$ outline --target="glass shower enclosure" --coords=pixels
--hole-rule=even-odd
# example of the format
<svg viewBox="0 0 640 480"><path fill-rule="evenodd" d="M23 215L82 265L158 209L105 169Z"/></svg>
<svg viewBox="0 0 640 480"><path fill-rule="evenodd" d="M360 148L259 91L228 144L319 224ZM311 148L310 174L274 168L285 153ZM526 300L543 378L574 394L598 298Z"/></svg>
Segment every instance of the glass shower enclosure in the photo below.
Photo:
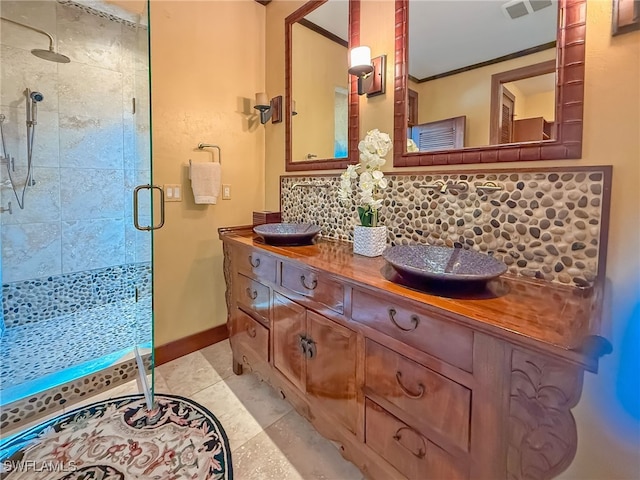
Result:
<svg viewBox="0 0 640 480"><path fill-rule="evenodd" d="M1 129L0 156L0 270L2 278L2 312L0 319L0 430L10 430L19 424L72 405L76 401L120 383L136 379L138 364L150 371L152 359L152 232L143 228L153 224L149 189L140 191L134 212L133 192L137 185L151 183L148 29L146 12L130 12L110 4L84 0L1 1L0 6L0 123Z"/></svg>

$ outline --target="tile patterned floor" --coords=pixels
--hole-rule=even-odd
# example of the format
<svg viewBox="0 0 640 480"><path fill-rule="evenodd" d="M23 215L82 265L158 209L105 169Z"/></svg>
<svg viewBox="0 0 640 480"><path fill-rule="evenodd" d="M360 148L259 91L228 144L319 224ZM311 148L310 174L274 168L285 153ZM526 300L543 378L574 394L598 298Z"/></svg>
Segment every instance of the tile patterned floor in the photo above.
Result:
<svg viewBox="0 0 640 480"><path fill-rule="evenodd" d="M343 458L334 444L322 436L267 384L251 374L237 376L232 373L231 352L228 341L223 341L160 366L155 369L155 390L160 393L170 393L191 398L212 411L222 424L228 436L232 453L235 480L363 480L362 473L352 464ZM126 394L138 393L137 382L133 381L63 410L68 411L84 405Z"/></svg>

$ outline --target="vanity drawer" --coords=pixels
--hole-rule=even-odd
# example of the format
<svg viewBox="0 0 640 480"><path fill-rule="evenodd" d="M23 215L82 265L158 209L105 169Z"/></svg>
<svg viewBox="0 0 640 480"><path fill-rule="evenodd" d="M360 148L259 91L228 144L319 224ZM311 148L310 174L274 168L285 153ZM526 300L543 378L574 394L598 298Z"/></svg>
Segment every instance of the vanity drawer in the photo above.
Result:
<svg viewBox="0 0 640 480"><path fill-rule="evenodd" d="M275 283L276 279L277 263L275 257L262 252L259 249L238 247L236 251L235 259L237 265L237 269L240 273L257 278L270 283Z"/></svg>
<svg viewBox="0 0 640 480"><path fill-rule="evenodd" d="M428 478L452 480L468 478L468 470L465 464L437 446L415 430L387 412L377 404L367 398L365 411L366 419L365 443L374 451L409 479L423 480Z"/></svg>
<svg viewBox="0 0 640 480"><path fill-rule="evenodd" d="M236 294L236 299L238 306L251 310L257 314L257 319L261 321L265 326L269 327L270 307L270 288L257 281L238 273L236 283L237 287Z"/></svg>
<svg viewBox="0 0 640 480"><path fill-rule="evenodd" d="M310 269L302 268L283 262L282 267L281 286L291 291L308 298L327 307L332 310L341 314L344 312L344 286L340 283L320 275Z"/></svg>
<svg viewBox="0 0 640 480"><path fill-rule="evenodd" d="M352 300L352 320L367 324L409 345L443 360L450 364L470 372L472 371L473 334L471 330L449 322L433 318L419 309L408 308L383 297L377 297L354 289Z"/></svg>
<svg viewBox="0 0 640 480"><path fill-rule="evenodd" d="M469 445L470 407L471 392L466 388L451 380L368 339L366 345L365 374L365 384L367 393L372 392L403 410L407 421L414 426L425 425L438 432L464 451L468 451ZM426 428L417 428L425 433Z"/></svg>
<svg viewBox="0 0 640 480"><path fill-rule="evenodd" d="M234 317L230 334L231 341L240 345L242 351L249 350L252 355L258 359L268 363L269 330L263 326L243 311L236 309L236 313Z"/></svg>

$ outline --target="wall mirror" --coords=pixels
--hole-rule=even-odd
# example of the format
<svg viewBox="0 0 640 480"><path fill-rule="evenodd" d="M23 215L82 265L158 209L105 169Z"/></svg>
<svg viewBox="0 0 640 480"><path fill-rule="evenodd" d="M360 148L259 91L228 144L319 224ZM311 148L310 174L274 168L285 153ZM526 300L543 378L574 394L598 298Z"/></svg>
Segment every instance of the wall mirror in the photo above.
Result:
<svg viewBox="0 0 640 480"><path fill-rule="evenodd" d="M343 168L357 160L358 126L358 108L357 81L348 74L348 50L350 46L359 44L359 0L314 0L305 4L285 19L286 67L285 105L286 171L292 171Z"/></svg>
<svg viewBox="0 0 640 480"><path fill-rule="evenodd" d="M396 0L396 64L394 120L394 166L411 166L575 158L581 157L586 23L586 0L512 0L505 2L482 0L457 2L413 0Z"/></svg>

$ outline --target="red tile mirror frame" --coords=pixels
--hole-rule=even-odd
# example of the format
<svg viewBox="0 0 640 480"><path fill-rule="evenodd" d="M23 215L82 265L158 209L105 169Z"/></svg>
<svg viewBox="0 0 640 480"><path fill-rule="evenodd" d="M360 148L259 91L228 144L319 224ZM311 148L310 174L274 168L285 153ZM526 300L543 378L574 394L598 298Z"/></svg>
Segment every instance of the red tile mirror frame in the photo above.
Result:
<svg viewBox="0 0 640 480"><path fill-rule="evenodd" d="M395 56L396 60L394 86L394 167L409 167L435 165L448 165L580 158L582 154L583 111L585 66L586 0L559 0L558 32L556 46L557 53L556 100L556 115L557 131L555 139L539 141L486 146L431 152L406 153L408 89L407 83L408 73L408 0L395 0Z"/></svg>

